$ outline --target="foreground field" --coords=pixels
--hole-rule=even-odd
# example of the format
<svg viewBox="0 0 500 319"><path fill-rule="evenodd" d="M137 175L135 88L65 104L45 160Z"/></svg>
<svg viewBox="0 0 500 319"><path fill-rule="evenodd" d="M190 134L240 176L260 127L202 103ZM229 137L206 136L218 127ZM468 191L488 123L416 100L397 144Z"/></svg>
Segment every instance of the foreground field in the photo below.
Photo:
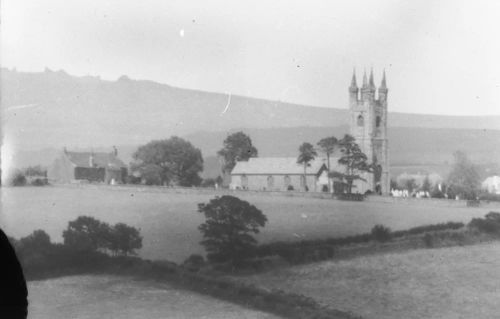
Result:
<svg viewBox="0 0 500 319"><path fill-rule="evenodd" d="M147 281L135 281L126 277L104 276L73 276L41 281L29 282L29 317L40 319L61 319L112 318L117 319L140 318L157 319L164 318L219 318L278 319L275 316L248 309L226 302L193 293L172 288L165 284L159 284Z"/></svg>
<svg viewBox="0 0 500 319"><path fill-rule="evenodd" d="M389 254L357 258L345 261L332 261L288 268L248 277L242 280L270 289L275 288L306 295L339 310L350 311L367 318L450 318L497 318L500 311L500 289L500 243L496 242L473 246L420 250L397 254Z"/></svg>
<svg viewBox="0 0 500 319"><path fill-rule="evenodd" d="M109 223L123 222L136 227L140 227L144 238L140 256L153 259L168 259L179 263L192 253L202 253L204 249L198 244L202 237L197 228L203 221L203 216L197 212L197 203L206 202L218 194L187 192L161 192L140 188L104 187L84 186L82 187L44 187L0 188L2 200L2 215L0 215L0 226L6 229L7 233L18 238L27 235L36 229L45 229L54 241L62 241L61 232L67 227L67 223L80 215L89 215ZM239 193L235 195L253 204L267 215L269 221L262 233L257 237L262 243L278 240L293 240L343 236L367 232L376 224L384 224L395 230L408 228L426 224L453 221L467 222L473 217L483 216L491 209L439 206L430 203L414 205L403 202L395 203L371 202L344 202L335 200Z"/></svg>

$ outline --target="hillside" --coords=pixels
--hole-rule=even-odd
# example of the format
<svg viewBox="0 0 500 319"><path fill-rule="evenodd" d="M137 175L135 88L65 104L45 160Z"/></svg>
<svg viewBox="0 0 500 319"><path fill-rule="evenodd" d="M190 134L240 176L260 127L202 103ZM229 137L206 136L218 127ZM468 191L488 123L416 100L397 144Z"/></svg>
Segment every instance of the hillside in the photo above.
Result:
<svg viewBox="0 0 500 319"><path fill-rule="evenodd" d="M1 75L2 107L2 133L12 148L13 161L17 167L39 164L46 165L51 163L63 146L73 149L93 149L97 151L109 151L112 145L118 146L121 157L128 163L134 150L140 145L154 139L167 138L173 135L183 136L201 149L205 158L205 177L218 175L218 161L213 157L227 134L240 128L250 135L258 149L260 156L296 156L298 145L306 140L314 144L321 138L332 135L340 137L347 132L348 110L344 108L321 108L239 96L177 88L149 81L133 80L123 76L116 81L105 81L97 77L75 77L64 72L47 70L39 73L26 73L2 69ZM476 162L487 165L500 163L500 116L463 117L390 113L389 125L390 156L392 169L405 171L410 167L416 171L424 170L443 171L449 166L452 152L458 149L465 150Z"/></svg>
<svg viewBox="0 0 500 319"><path fill-rule="evenodd" d="M14 141L18 149L38 149L48 147L101 147L113 145L135 145L154 139L167 137L171 135L186 135L201 131L225 131L236 128L260 129L306 127L334 127L347 125L348 116L347 103L347 82L346 87L345 105L331 105L339 108L321 108L240 96L183 89L148 81L133 80L123 76L116 81L105 81L97 77L75 77L64 72L47 70L39 73L26 73L2 69L1 76L3 133L10 141ZM500 129L500 116L462 117L390 113L389 124L392 127L448 128L461 129Z"/></svg>

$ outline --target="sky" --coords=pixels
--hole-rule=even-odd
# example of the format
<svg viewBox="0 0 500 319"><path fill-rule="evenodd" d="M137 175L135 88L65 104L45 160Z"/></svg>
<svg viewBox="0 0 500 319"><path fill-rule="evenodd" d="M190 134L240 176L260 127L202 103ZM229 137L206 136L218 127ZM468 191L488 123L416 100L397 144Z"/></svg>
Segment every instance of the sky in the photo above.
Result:
<svg viewBox="0 0 500 319"><path fill-rule="evenodd" d="M500 26L500 1L462 1L440 0L399 1L391 0L369 1L292 1L288 0L216 1L91 0L81 1L53 0L2 0L1 15L1 63L3 67L32 72L62 69L73 75L96 75L106 80L115 80L123 74L135 79L146 79L179 87L234 94L326 107L347 108L347 90L354 67L359 81L365 68L368 72L373 68L377 87L385 69L389 91L389 110L395 112L458 115L500 115L500 42L497 37Z"/></svg>

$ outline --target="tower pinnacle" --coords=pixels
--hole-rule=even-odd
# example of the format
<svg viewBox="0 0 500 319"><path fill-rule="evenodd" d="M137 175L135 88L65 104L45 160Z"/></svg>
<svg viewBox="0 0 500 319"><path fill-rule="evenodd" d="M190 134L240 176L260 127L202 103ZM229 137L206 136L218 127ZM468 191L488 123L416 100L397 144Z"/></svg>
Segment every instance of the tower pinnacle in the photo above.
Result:
<svg viewBox="0 0 500 319"><path fill-rule="evenodd" d="M382 89L387 90L386 79L385 69L383 72L383 76L379 90L380 89Z"/></svg>
<svg viewBox="0 0 500 319"><path fill-rule="evenodd" d="M357 88L357 83L355 69L353 69L353 72L351 84L350 88L357 89L358 87Z"/></svg>
<svg viewBox="0 0 500 319"><path fill-rule="evenodd" d="M369 83L369 85L371 89L375 89L373 74L373 67L370 72Z"/></svg>
<svg viewBox="0 0 500 319"><path fill-rule="evenodd" d="M366 88L367 88L368 84L367 85L367 80L366 69L365 69L363 77L363 86L361 87Z"/></svg>

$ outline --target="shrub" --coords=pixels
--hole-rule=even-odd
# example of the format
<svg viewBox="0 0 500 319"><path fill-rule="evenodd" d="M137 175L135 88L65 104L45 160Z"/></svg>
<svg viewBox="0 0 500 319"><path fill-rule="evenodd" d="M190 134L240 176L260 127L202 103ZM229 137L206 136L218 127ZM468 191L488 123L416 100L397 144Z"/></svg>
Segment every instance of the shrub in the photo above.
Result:
<svg viewBox="0 0 500 319"><path fill-rule="evenodd" d="M259 228L264 226L267 221L266 217L259 209L245 201L241 200L237 197L225 195L221 197L216 197L206 204L203 203L198 205L198 212L205 214L206 221L198 227L203 235L204 239L201 243L208 252L207 257L209 261L218 262L224 262L229 261L235 266L245 260L253 256L257 241L250 234L255 234L259 233Z"/></svg>
<svg viewBox="0 0 500 319"><path fill-rule="evenodd" d="M27 176L31 176L46 177L47 175L47 170L41 166L39 165L35 166L30 166L24 169L24 174Z"/></svg>
<svg viewBox="0 0 500 319"><path fill-rule="evenodd" d="M411 228L407 230L395 231L391 233L393 238L397 237L401 237L409 235L416 235L432 231L453 230L462 228L466 225L460 222L449 222L445 223L440 223L436 224L419 226Z"/></svg>
<svg viewBox="0 0 500 319"><path fill-rule="evenodd" d="M139 177L132 175L128 175L126 178L126 183L129 184L140 184L141 182L141 177Z"/></svg>
<svg viewBox="0 0 500 319"><path fill-rule="evenodd" d="M385 242L390 240L391 238L391 229L383 225L376 225L372 228L371 233L372 237L377 241L381 242Z"/></svg>
<svg viewBox="0 0 500 319"><path fill-rule="evenodd" d="M35 178L31 180L30 184L33 186L43 186L48 185L48 181L47 178Z"/></svg>
<svg viewBox="0 0 500 319"><path fill-rule="evenodd" d="M216 181L214 178L205 178L207 179L203 179L200 185L202 187L207 188L211 188L215 187Z"/></svg>
<svg viewBox="0 0 500 319"><path fill-rule="evenodd" d="M500 234L500 213L496 212L490 212L484 217L486 218L473 218L469 224L468 226L473 229L476 229L482 232L490 233L495 234Z"/></svg>
<svg viewBox="0 0 500 319"><path fill-rule="evenodd" d="M432 248L434 245L434 240L432 235L428 233L425 233L424 237L423 235L423 239L425 247L430 248Z"/></svg>
<svg viewBox="0 0 500 319"><path fill-rule="evenodd" d="M205 261L203 257L203 256L196 254L191 254L183 263L183 267L189 270L190 271L196 272L205 265Z"/></svg>
<svg viewBox="0 0 500 319"><path fill-rule="evenodd" d="M486 193L484 193L479 196L479 200L492 201L496 201L500 202L500 194Z"/></svg>
<svg viewBox="0 0 500 319"><path fill-rule="evenodd" d="M12 178L11 183L12 186L25 186L27 181L26 178L22 172L18 171L16 172L15 172Z"/></svg>
<svg viewBox="0 0 500 319"><path fill-rule="evenodd" d="M352 201L362 201L365 199L365 195L364 194L348 193L342 193L337 195L337 198L341 200Z"/></svg>

